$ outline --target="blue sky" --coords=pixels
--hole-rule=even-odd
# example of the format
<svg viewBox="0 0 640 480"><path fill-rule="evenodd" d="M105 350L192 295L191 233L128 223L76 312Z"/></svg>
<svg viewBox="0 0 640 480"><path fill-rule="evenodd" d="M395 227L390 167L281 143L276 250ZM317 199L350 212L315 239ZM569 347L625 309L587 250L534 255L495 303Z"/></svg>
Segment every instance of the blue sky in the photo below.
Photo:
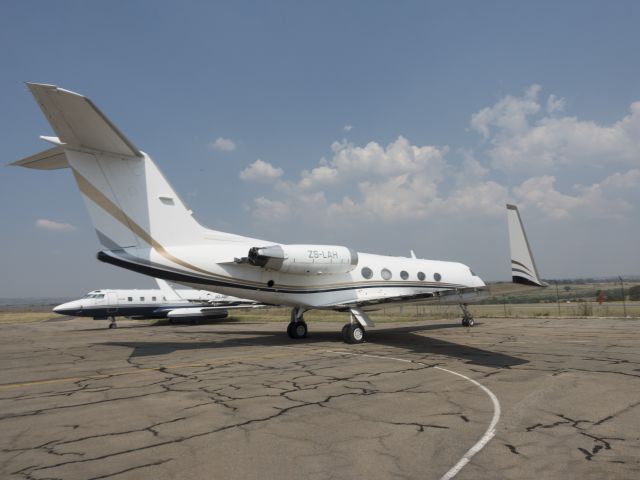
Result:
<svg viewBox="0 0 640 480"><path fill-rule="evenodd" d="M6 164L46 148L37 136L52 133L23 81L53 83L88 96L141 148L150 153L201 222L210 227L284 242L345 244L366 252L406 255L411 248L421 257L465 261L488 280L509 277L504 201L519 204L541 272L546 278L640 274L640 209L640 94L640 38L637 33L640 5L636 2L157 2L19 2L0 5L0 134ZM0 297L78 295L93 288L150 286L150 280L94 260L99 245L69 171L42 172L6 167L0 175L1 220Z"/></svg>

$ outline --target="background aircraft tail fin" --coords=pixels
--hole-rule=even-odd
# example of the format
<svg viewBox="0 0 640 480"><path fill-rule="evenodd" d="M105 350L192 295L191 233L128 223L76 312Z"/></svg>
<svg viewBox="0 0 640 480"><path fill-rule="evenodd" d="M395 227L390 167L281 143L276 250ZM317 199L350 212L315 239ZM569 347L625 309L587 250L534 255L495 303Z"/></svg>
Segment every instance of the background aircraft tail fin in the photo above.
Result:
<svg viewBox="0 0 640 480"><path fill-rule="evenodd" d="M518 209L515 205L507 204L507 214L511 257L512 279L513 283L535 286L546 286L539 276L532 253L521 219Z"/></svg>
<svg viewBox="0 0 640 480"><path fill-rule="evenodd" d="M164 280L156 278L156 281L163 295L167 301L183 300L182 298L177 292L177 291L173 288Z"/></svg>

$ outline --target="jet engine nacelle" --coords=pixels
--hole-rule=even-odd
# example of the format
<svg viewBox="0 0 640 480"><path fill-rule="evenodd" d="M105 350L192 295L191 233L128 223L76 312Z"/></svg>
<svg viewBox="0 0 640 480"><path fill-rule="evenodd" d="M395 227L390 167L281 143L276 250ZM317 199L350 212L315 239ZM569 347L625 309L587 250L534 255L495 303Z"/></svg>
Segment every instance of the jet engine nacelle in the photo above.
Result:
<svg viewBox="0 0 640 480"><path fill-rule="evenodd" d="M358 256L357 252L347 247L330 245L273 245L265 247L252 247L246 259L247 263L267 269L293 274L332 274L345 273L354 269L358 262Z"/></svg>

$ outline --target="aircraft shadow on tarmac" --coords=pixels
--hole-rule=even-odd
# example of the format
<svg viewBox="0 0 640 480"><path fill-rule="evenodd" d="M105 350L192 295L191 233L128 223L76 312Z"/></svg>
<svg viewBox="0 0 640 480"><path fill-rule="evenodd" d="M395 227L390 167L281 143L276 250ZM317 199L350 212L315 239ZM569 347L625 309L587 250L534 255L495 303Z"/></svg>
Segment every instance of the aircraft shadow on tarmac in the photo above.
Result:
<svg viewBox="0 0 640 480"><path fill-rule="evenodd" d="M498 368L507 368L528 363L526 360L501 353L417 334L418 332L452 328L462 328L459 323L387 328L376 331L371 329L367 333L367 344L396 348L423 355L435 354L464 360L467 364ZM242 330L214 332L216 336L232 335L233 338L209 342L196 341L174 342L106 342L101 345L119 346L133 349L129 357L139 357L165 355L177 351L200 349L214 349L254 346L281 346L304 345L322 346L326 344L327 348L335 348L335 343L340 341L341 347L350 348L343 344L340 332L311 332L306 339L291 340L285 332L273 332ZM193 332L183 331L176 334L192 334ZM206 332L197 332L201 335Z"/></svg>

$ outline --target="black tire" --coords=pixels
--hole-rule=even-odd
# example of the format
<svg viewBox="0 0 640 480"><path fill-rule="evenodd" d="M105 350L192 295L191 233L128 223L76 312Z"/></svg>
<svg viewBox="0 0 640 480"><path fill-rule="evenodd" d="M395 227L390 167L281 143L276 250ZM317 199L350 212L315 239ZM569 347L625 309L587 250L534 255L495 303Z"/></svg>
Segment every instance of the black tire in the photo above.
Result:
<svg viewBox="0 0 640 480"><path fill-rule="evenodd" d="M365 332L364 328L359 324L350 324L346 331L346 342L350 344L356 344L364 342Z"/></svg>
<svg viewBox="0 0 640 480"><path fill-rule="evenodd" d="M108 328L110 329L117 328L117 324L115 323L110 323Z"/></svg>
<svg viewBox="0 0 640 480"><path fill-rule="evenodd" d="M348 335L347 331L351 324L345 324L342 329L342 335L343 341L348 343Z"/></svg>
<svg viewBox="0 0 640 480"><path fill-rule="evenodd" d="M467 326L469 327L473 327L475 322L473 318L469 318L467 321Z"/></svg>
<svg viewBox="0 0 640 480"><path fill-rule="evenodd" d="M290 323L288 329L288 333L291 338L296 339L306 338L308 330L306 322L302 321L298 321L300 322Z"/></svg>

